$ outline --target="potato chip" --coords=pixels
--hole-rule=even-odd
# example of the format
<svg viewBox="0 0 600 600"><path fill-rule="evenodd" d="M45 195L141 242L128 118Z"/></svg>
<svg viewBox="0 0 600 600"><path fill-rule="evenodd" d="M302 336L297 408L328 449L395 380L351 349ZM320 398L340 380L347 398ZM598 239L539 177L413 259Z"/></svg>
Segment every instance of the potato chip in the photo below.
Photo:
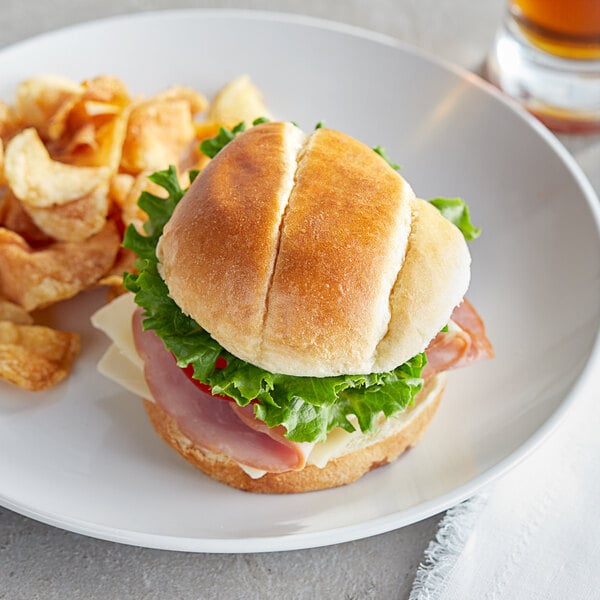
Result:
<svg viewBox="0 0 600 600"><path fill-rule="evenodd" d="M109 188L109 196L118 206L122 206L126 203L127 197L133 186L136 180L135 176L125 173L117 173L111 178Z"/></svg>
<svg viewBox="0 0 600 600"><path fill-rule="evenodd" d="M0 101L0 137L5 143L12 137L22 128L22 124L15 111L9 106L3 102Z"/></svg>
<svg viewBox="0 0 600 600"><path fill-rule="evenodd" d="M84 91L83 96L83 101L94 101L105 104L110 104L122 107L127 106L131 101L127 88L124 82L118 78L110 75L103 75L84 81L82 85Z"/></svg>
<svg viewBox="0 0 600 600"><path fill-rule="evenodd" d="M92 100L86 100L83 104L83 108L86 114L91 118L102 116L107 116L119 114L123 109L117 105L105 102L101 102Z"/></svg>
<svg viewBox="0 0 600 600"><path fill-rule="evenodd" d="M47 244L53 241L51 237L41 230L33 221L19 200L13 194L8 186L0 187L0 225L22 236L30 245L37 246Z"/></svg>
<svg viewBox="0 0 600 600"><path fill-rule="evenodd" d="M6 182L4 174L4 144L2 139L0 137L0 186L4 186Z"/></svg>
<svg viewBox="0 0 600 600"><path fill-rule="evenodd" d="M109 76L104 76L85 81L82 85L84 91L82 96L69 113L67 131L60 142L59 147L69 143L72 138L79 136L79 129L91 127L94 131L113 117L119 114L130 105L131 101L124 85L120 80Z"/></svg>
<svg viewBox="0 0 600 600"><path fill-rule="evenodd" d="M77 166L94 167L106 166L113 173L117 172L121 159L122 149L126 134L130 108L116 108L116 112L108 112L102 113L103 119L99 119L97 114L93 116L93 120L87 123L76 132L65 147L60 157L64 161ZM104 107L114 105L103 104ZM98 102L94 105L99 109Z"/></svg>
<svg viewBox="0 0 600 600"><path fill-rule="evenodd" d="M147 220L147 216L145 212L139 208L138 203L140 195L144 190L160 197L165 197L165 190L148 179L150 172L143 172L135 177L131 175L120 173L111 180L111 197L120 210L120 216L125 228L132 223L141 233L143 230L143 223Z"/></svg>
<svg viewBox="0 0 600 600"><path fill-rule="evenodd" d="M135 262L138 256L130 250L125 248L120 248L114 264L104 277L98 281L98 285L109 287L107 302L128 291L123 287L123 274L126 272L135 272Z"/></svg>
<svg viewBox="0 0 600 600"><path fill-rule="evenodd" d="M79 166L108 166L112 173L117 171L121 158L121 152L126 133L131 103L126 87L121 80L110 76L103 76L83 82L84 94L69 115L67 134L61 139L59 143L51 148L51 152L62 161Z"/></svg>
<svg viewBox="0 0 600 600"><path fill-rule="evenodd" d="M246 74L227 83L217 94L213 100L208 113L208 121L225 125L230 127L242 121L249 127L255 119L262 117L270 119L272 118L266 107L262 94Z"/></svg>
<svg viewBox="0 0 600 600"><path fill-rule="evenodd" d="M33 319L30 314L21 307L7 300L0 298L0 321L9 321L16 324L27 325L33 324Z"/></svg>
<svg viewBox="0 0 600 600"><path fill-rule="evenodd" d="M196 135L197 139L201 140L214 137L218 135L220 127L224 127L222 123L210 121L204 121L199 123L195 123Z"/></svg>
<svg viewBox="0 0 600 600"><path fill-rule="evenodd" d="M27 311L46 306L70 297L94 285L113 266L120 244L120 236L115 223L109 220L100 232L82 242L56 242L42 249L34 250L20 235L0 227L0 296L23 307Z"/></svg>
<svg viewBox="0 0 600 600"><path fill-rule="evenodd" d="M0 227L4 222L4 220L8 210L8 206L10 190L8 186L0 186Z"/></svg>
<svg viewBox="0 0 600 600"><path fill-rule="evenodd" d="M205 111L209 108L209 103L206 97L193 89L185 86L173 86L152 97L152 100L159 101L164 101L183 100L189 103L191 115L195 115Z"/></svg>
<svg viewBox="0 0 600 600"><path fill-rule="evenodd" d="M47 207L35 207L24 204L23 208L30 217L33 223L43 232L55 240L67 242L74 242L83 241L98 232L104 227L109 208L108 187L108 182L101 184L85 196L79 199L64 204Z"/></svg>
<svg viewBox="0 0 600 600"><path fill-rule="evenodd" d="M181 154L179 163L180 181L183 188L189 186L189 176L188 172L191 170L196 170L200 171L210 162L210 158L200 151L200 138L195 138L192 142L191 141Z"/></svg>
<svg viewBox="0 0 600 600"><path fill-rule="evenodd" d="M178 166L181 155L195 136L195 131L189 102L181 99L171 100L160 100L150 99L139 104L132 109L129 119L126 136L122 151L121 166L123 170L134 175L146 171L154 171L167 168L171 164Z"/></svg>
<svg viewBox="0 0 600 600"><path fill-rule="evenodd" d="M48 149L53 158L67 163L71 164L73 160L71 156L77 153L78 149L84 149L88 147L95 149L99 146L96 140L96 128L91 120L80 125L78 129L61 139L59 143L49 145Z"/></svg>
<svg viewBox="0 0 600 600"><path fill-rule="evenodd" d="M80 339L79 334L54 330L44 326L28 325L20 325L3 320L0 324L0 378L28 390L35 391L44 390L57 384L69 374L74 361L80 350Z"/></svg>
<svg viewBox="0 0 600 600"><path fill-rule="evenodd" d="M123 173L118 173L111 180L109 196L114 203L118 218L126 228L132 222L141 233L143 229L143 223L147 216L137 205L136 193L138 197L145 179L148 185L155 186L147 178L140 176L136 177ZM135 272L134 264L137 257L133 252L128 249L121 247L111 268L97 284L108 287L107 302L126 292L123 286L123 272Z"/></svg>
<svg viewBox="0 0 600 600"><path fill-rule="evenodd" d="M25 127L34 127L44 140L56 140L62 136L66 126L66 120L70 111L85 92L82 86L66 78L52 75L44 75L23 81L17 88L16 99L16 112Z"/></svg>
<svg viewBox="0 0 600 600"><path fill-rule="evenodd" d="M63 204L84 197L102 184L107 184L111 171L106 167L79 167L61 163L51 159L49 154L35 129L29 128L16 135L8 144L5 155L5 176L14 194L26 205L37 207L46 207Z"/></svg>

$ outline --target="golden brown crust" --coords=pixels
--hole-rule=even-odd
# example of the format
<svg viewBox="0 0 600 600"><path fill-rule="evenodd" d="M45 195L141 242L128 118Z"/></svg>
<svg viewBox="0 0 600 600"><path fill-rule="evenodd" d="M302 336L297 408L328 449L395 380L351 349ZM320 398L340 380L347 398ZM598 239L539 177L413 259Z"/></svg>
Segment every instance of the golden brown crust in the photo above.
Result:
<svg viewBox="0 0 600 600"><path fill-rule="evenodd" d="M299 160L296 181L284 218L279 251L269 293L260 364L268 370L294 375L322 376L371 372L376 346L385 333L389 319L389 295L404 257L410 226L410 200L414 195L409 185L366 145L342 133L323 128L312 134Z"/></svg>
<svg viewBox="0 0 600 600"><path fill-rule="evenodd" d="M248 131L221 151L196 180L185 197L178 205L165 229L157 249L162 276L168 283L170 294L184 313L189 314L217 340L236 356L246 359L257 354L262 330L266 296L277 249L280 222L293 182L297 151L305 138L298 128L289 123L267 123Z"/></svg>
<svg viewBox="0 0 600 600"><path fill-rule="evenodd" d="M345 485L357 480L371 470L395 460L406 450L411 447L420 439L435 413L444 390L443 381L425 398L420 400L425 403L419 410L414 410L414 414L402 428L382 440L342 455L329 461L323 469L311 464L299 471L291 471L278 474L268 473L257 479L252 478L234 461L226 457L208 453L193 444L180 430L176 422L155 403L145 400L144 405L151 422L160 437L170 446L192 464L214 479L241 490L262 493L296 493L320 490Z"/></svg>

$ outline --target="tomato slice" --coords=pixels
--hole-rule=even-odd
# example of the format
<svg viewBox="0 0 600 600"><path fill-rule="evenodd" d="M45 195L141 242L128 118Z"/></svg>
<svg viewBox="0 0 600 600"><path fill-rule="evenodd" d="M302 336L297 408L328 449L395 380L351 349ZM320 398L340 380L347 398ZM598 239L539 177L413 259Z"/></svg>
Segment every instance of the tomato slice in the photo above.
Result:
<svg viewBox="0 0 600 600"><path fill-rule="evenodd" d="M230 397L218 394L213 394L210 386L201 382L193 377L194 372L193 367L190 363L187 367L181 369L192 383L203 392L213 397L235 403L234 399ZM227 366L227 361L223 357L219 356L215 364L215 368L222 369ZM254 404L258 402L257 400L253 400L249 403Z"/></svg>
<svg viewBox="0 0 600 600"><path fill-rule="evenodd" d="M213 394L210 386L201 382L193 377L194 372L193 365L189 363L188 367L182 368L182 370L191 382L198 388L205 393L218 398L229 401L234 402L232 398L225 396L217 394ZM215 364L215 368L220 369L224 369L227 365L227 361L223 357L219 356Z"/></svg>

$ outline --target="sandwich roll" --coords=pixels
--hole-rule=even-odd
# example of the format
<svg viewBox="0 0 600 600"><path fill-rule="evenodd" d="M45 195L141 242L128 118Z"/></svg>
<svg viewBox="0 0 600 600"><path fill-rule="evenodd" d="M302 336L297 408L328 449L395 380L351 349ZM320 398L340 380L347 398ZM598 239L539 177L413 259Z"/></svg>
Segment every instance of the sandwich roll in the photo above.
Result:
<svg viewBox="0 0 600 600"><path fill-rule="evenodd" d="M228 351L242 359L274 373L316 377L389 371L422 351L447 321L453 308L460 303L469 284L470 255L461 232L427 203L416 199L408 183L367 146L339 132L320 128L306 137L291 123L265 123L251 129L222 150L194 183L175 210L157 247L159 269L175 302Z"/></svg>
<svg viewBox="0 0 600 600"><path fill-rule="evenodd" d="M124 278L129 291L95 314L92 321L114 341L99 365L102 372L144 398L144 408L159 437L188 461L214 479L243 490L270 493L306 492L344 485L393 460L418 441L437 409L446 381L445 371L494 356L481 318L464 296L470 280L470 255L462 232L435 203L418 199L408 183L376 151L341 132L320 128L307 135L292 123L268 122L252 127L221 148L184 194L179 189L174 169L154 174L170 196L149 201L147 235L129 229L124 245L138 254L140 272Z"/></svg>

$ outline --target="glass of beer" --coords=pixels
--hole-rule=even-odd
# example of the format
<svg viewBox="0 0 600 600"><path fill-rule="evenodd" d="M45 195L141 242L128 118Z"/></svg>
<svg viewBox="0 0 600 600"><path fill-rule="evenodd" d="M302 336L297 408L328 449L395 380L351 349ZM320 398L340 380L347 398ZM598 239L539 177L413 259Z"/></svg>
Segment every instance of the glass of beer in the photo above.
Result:
<svg viewBox="0 0 600 600"><path fill-rule="evenodd" d="M554 130L572 132L600 131L600 0L509 0L507 12L498 32L487 62L487 74L489 79L509 95L519 100L526 108Z"/></svg>

